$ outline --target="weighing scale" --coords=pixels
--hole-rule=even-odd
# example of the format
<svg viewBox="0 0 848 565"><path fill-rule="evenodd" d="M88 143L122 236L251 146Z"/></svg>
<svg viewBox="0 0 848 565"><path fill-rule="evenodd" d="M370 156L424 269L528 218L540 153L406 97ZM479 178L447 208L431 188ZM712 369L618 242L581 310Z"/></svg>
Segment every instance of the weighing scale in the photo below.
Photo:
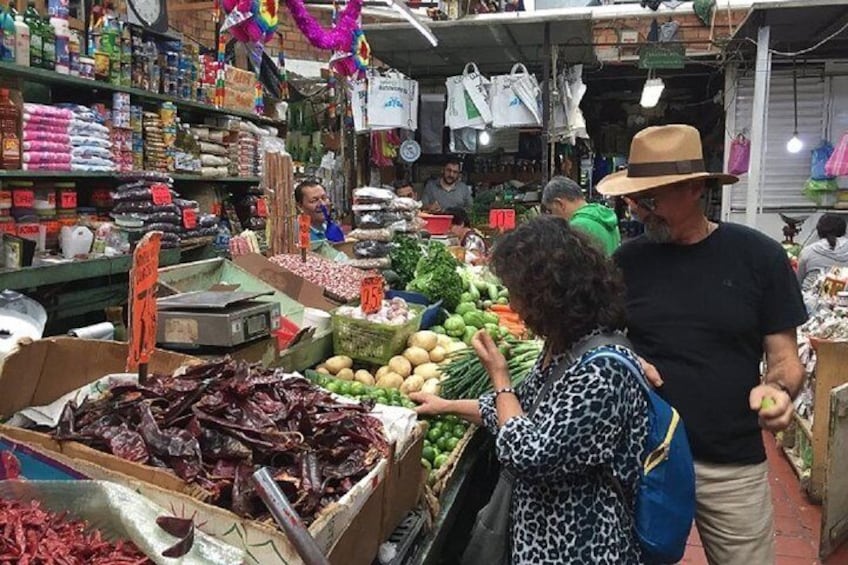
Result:
<svg viewBox="0 0 848 565"><path fill-rule="evenodd" d="M274 294L270 292L220 291L196 291L179 294L158 299L157 344L175 349L197 349L205 347L216 347L231 348L263 338L267 338L280 327L280 303L255 299L259 297Z"/></svg>

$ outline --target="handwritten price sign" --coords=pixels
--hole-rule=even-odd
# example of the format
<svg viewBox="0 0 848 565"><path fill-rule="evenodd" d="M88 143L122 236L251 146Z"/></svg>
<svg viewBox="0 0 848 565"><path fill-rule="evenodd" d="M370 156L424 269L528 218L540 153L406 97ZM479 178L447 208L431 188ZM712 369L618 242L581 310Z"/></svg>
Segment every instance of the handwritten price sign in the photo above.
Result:
<svg viewBox="0 0 848 565"><path fill-rule="evenodd" d="M256 209L258 217L262 218L266 218L268 216L268 212L267 203L264 197L260 197L256 203Z"/></svg>
<svg viewBox="0 0 848 565"><path fill-rule="evenodd" d="M361 300L361 308L364 314L372 314L378 312L382 307L384 296L384 280L382 276L376 275L369 275L362 280L360 296Z"/></svg>
<svg viewBox="0 0 848 565"><path fill-rule="evenodd" d="M182 215L183 225L185 229L192 230L196 228L197 224L197 214L195 210L191 208L186 208L182 210Z"/></svg>
<svg viewBox="0 0 848 565"><path fill-rule="evenodd" d="M491 209L489 216L489 227L493 229L504 230L511 230L516 228L516 217L514 209Z"/></svg>
<svg viewBox="0 0 848 565"><path fill-rule="evenodd" d="M172 195L168 186L164 184L156 183L151 188L151 194L154 205L161 206L168 205L173 202Z"/></svg>
<svg viewBox="0 0 848 565"><path fill-rule="evenodd" d="M130 345L127 363L127 371L134 371L147 364L156 345L157 319L156 289L158 281L159 256L162 232L150 232L143 237L134 250L132 268L130 272L129 309L130 327L128 328Z"/></svg>

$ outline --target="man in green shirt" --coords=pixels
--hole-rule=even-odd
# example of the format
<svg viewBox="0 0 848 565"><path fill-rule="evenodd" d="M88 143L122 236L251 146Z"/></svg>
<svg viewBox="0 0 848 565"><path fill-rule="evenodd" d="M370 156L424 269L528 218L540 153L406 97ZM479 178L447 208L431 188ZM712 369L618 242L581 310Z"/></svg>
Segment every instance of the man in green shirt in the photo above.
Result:
<svg viewBox="0 0 848 565"><path fill-rule="evenodd" d="M621 241L617 216L613 210L601 204L587 203L580 186L569 178L561 176L556 176L551 179L543 190L542 203L552 214L568 220L571 226L592 236L600 244L601 248L607 255L611 255L618 247Z"/></svg>

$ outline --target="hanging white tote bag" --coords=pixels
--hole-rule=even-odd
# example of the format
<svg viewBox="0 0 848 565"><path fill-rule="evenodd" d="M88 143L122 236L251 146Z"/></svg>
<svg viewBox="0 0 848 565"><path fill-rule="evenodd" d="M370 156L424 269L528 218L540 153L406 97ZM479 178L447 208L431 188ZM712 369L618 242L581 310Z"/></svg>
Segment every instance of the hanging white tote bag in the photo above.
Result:
<svg viewBox="0 0 848 565"><path fill-rule="evenodd" d="M445 114L445 122L447 127L451 129L471 128L478 129L484 129L492 122L492 118L489 99L490 95L491 82L482 75L474 63L468 63L465 67L462 75L449 77L446 82L447 97L448 101Z"/></svg>
<svg viewBox="0 0 848 565"><path fill-rule="evenodd" d="M523 64L515 64L509 75L498 75L492 78L492 104L493 126L497 128L522 127L540 127L542 123L541 98L541 90L537 81L527 70Z"/></svg>
<svg viewBox="0 0 848 565"><path fill-rule="evenodd" d="M355 133L365 132L369 130L367 115L367 99L368 91L367 80L363 79L353 80L350 92L350 96Z"/></svg>
<svg viewBox="0 0 848 565"><path fill-rule="evenodd" d="M402 128L413 130L417 128L417 100L418 90L417 81L410 80L401 73L395 71L391 71L384 75L374 73L369 75L368 86L367 106L368 126L372 130Z"/></svg>

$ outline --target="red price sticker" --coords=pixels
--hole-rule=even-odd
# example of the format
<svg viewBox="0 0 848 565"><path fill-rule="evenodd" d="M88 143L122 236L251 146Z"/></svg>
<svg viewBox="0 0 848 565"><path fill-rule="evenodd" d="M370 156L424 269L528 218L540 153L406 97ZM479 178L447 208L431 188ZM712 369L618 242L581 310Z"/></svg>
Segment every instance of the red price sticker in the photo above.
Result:
<svg viewBox="0 0 848 565"><path fill-rule="evenodd" d="M61 193L61 197L60 202L61 208L66 209L72 209L77 207L77 192L66 191Z"/></svg>
<svg viewBox="0 0 848 565"><path fill-rule="evenodd" d="M197 215L196 211L192 208L186 208L182 210L182 217L183 225L186 229L191 230L196 228L197 224Z"/></svg>
<svg viewBox="0 0 848 565"><path fill-rule="evenodd" d="M16 235L17 231L17 227L14 222L8 221L10 222L4 222L0 223L0 232L11 235Z"/></svg>
<svg viewBox="0 0 848 565"><path fill-rule="evenodd" d="M151 192L153 203L158 206L168 205L172 203L172 196L168 185L156 183L151 188Z"/></svg>
<svg viewBox="0 0 848 565"><path fill-rule="evenodd" d="M372 314L378 312L382 307L384 296L384 282L383 277L376 275L370 275L362 279L360 296L361 300L361 308L364 314Z"/></svg>
<svg viewBox="0 0 848 565"><path fill-rule="evenodd" d="M31 239L38 237L40 232L40 227L38 223L25 223L17 225L17 234L19 237Z"/></svg>
<svg viewBox="0 0 848 565"><path fill-rule="evenodd" d="M13 206L17 208L32 208L34 205L34 192L30 190L15 190L13 193Z"/></svg>
<svg viewBox="0 0 848 565"><path fill-rule="evenodd" d="M298 247L302 249L310 249L310 234L311 220L308 214L300 214L298 219L299 227L299 240Z"/></svg>
<svg viewBox="0 0 848 565"><path fill-rule="evenodd" d="M264 197L259 197L256 204L257 214L260 218L266 218L268 215L267 203Z"/></svg>
<svg viewBox="0 0 848 565"><path fill-rule="evenodd" d="M510 230L515 229L516 225L515 209L491 209L489 216L489 227L493 229L506 230Z"/></svg>

